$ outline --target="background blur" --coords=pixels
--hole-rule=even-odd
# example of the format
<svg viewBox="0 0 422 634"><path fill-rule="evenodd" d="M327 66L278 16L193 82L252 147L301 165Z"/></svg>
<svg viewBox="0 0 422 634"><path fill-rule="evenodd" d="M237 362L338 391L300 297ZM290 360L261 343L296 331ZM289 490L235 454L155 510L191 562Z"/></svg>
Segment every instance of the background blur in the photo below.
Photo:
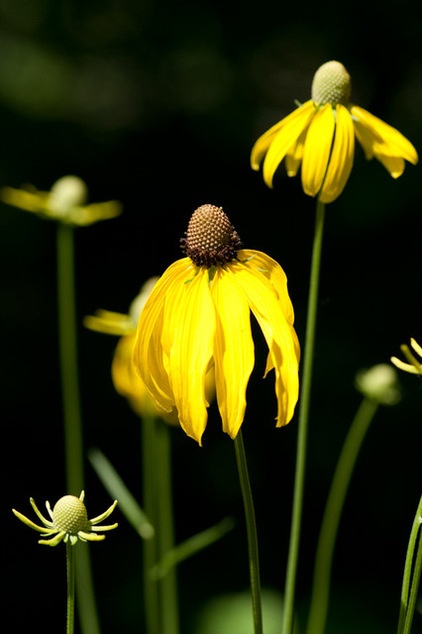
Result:
<svg viewBox="0 0 422 634"><path fill-rule="evenodd" d="M140 422L113 388L109 370L116 339L84 330L81 318L99 308L125 312L143 282L181 256L178 244L194 209L205 202L223 206L247 247L262 250L279 261L287 273L300 341L304 336L315 201L302 194L300 180L278 175L272 192L249 166L250 149L258 136L309 96L313 73L330 58L343 62L353 78L352 100L401 130L422 153L422 63L417 2L371 2L364 6L264 1L259 3L131 0L98 1L0 0L0 185L18 187L28 182L45 191L62 175L77 174L88 184L91 202L118 198L125 208L122 217L76 231L76 248L81 386L86 448L99 447L118 469L135 495L140 496ZM327 491L341 445L361 399L353 384L357 370L388 360L411 335L421 342L420 259L421 214L420 167L407 166L404 175L395 182L378 162L366 162L358 147L353 172L342 196L327 209L322 266L304 520L297 594L301 619L306 613L312 577L314 550ZM60 384L57 345L55 224L0 204L1 424L3 618L16 633L44 625L56 633L64 627L65 589L64 549L38 547L36 535L12 517L12 506L32 517L29 499L55 502L65 491ZM403 565L409 533L421 492L422 393L419 378L400 374L404 398L398 406L380 409L365 441L345 506L334 563L334 584L327 632L386 634L396 630ZM201 449L178 428L173 430L174 494L178 542L230 515L237 527L220 542L179 567L182 634L198 634L198 619L209 598L249 588L243 513L232 441L221 432L219 418L212 413ZM281 592L284 586L298 420L281 430L274 428L275 405L272 376L262 381L265 351L260 344L243 428L261 540L261 585ZM119 529L92 550L103 632L142 632L139 540L117 509ZM88 463L85 500L91 517L103 511L111 501ZM420 614L413 632L422 632Z"/></svg>

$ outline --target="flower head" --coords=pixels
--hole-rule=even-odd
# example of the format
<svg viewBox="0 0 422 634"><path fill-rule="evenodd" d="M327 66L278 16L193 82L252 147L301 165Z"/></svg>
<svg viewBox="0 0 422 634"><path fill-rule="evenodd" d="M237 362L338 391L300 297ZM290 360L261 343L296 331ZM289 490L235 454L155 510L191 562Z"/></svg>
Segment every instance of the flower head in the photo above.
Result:
<svg viewBox="0 0 422 634"><path fill-rule="evenodd" d="M269 349L265 373L275 369L275 388L278 405L276 420L278 427L287 424L292 418L298 395L299 344L293 325L294 313L287 289L286 275L278 263L262 252L240 248L241 241L222 208L207 204L198 208L191 217L182 247L187 257L177 260L164 273L154 287L140 315L134 351L134 363L148 390L159 406L168 411L177 409L180 424L186 433L200 443L207 423L208 402L205 385L205 378L210 368L214 368L217 401L224 430L234 439L243 421L246 405L246 390L255 359L250 316L251 311L262 331Z"/></svg>
<svg viewBox="0 0 422 634"><path fill-rule="evenodd" d="M312 85L312 97L258 138L251 151L251 167L257 171L263 161L263 178L268 187L273 187L273 178L277 168L284 160L288 176L295 176L300 168L303 189L307 195L316 196L324 203L331 203L342 193L351 172L354 157L355 137L362 147L367 159L377 158L394 179L403 173L406 160L413 164L418 163L418 155L412 144L397 130L362 108L350 102L351 86L350 76L344 66L337 61L329 61L321 66L315 74Z"/></svg>
<svg viewBox="0 0 422 634"><path fill-rule="evenodd" d="M177 414L173 411L167 412L157 406L147 390L133 364L133 348L135 340L136 328L141 311L158 277L151 277L142 286L140 292L131 303L128 314L121 313L104 310L98 310L95 314L85 317L84 324L90 330L120 336L113 357L111 371L113 384L117 393L126 398L131 407L140 416L153 416L161 418L168 423L177 424Z"/></svg>
<svg viewBox="0 0 422 634"><path fill-rule="evenodd" d="M398 403L401 398L401 392L396 371L390 365L382 363L375 365L368 369L360 370L355 377L355 384L357 389L366 397L383 405L393 405Z"/></svg>
<svg viewBox="0 0 422 634"><path fill-rule="evenodd" d="M395 356L391 357L391 362L398 368L406 372L414 374L422 375L422 348L413 337L410 340L410 347L408 345L403 343L400 347L408 363L406 363L396 357ZM415 356L409 348L411 347L417 356ZM418 360L417 355L420 358Z"/></svg>
<svg viewBox="0 0 422 634"><path fill-rule="evenodd" d="M100 534L96 531L108 531L118 527L117 523L110 525L96 526L111 514L117 505L117 500L101 515L89 520L84 502L84 490L79 497L68 495L64 496L58 500L52 510L48 501L45 504L51 520L45 518L39 510L32 497L30 502L33 509L44 526L39 526L19 512L12 508L13 514L30 527L49 539L42 539L37 543L53 546L58 545L61 541L68 542L73 545L78 541L103 541L106 535Z"/></svg>
<svg viewBox="0 0 422 634"><path fill-rule="evenodd" d="M88 195L86 184L78 176L69 175L61 178L55 182L49 192L41 191L31 186L19 189L4 186L0 191L0 197L5 203L36 214L47 219L59 221L68 224L78 226L86 226L102 220L113 218L121 214L121 204L117 201L112 201L90 204L86 202Z"/></svg>

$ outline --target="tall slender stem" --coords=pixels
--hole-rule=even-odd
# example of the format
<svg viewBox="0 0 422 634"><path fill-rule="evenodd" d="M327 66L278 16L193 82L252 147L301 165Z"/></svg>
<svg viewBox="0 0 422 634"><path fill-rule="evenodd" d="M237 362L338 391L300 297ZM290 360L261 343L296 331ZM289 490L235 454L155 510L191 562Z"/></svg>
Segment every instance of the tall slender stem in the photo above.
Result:
<svg viewBox="0 0 422 634"><path fill-rule="evenodd" d="M283 634L291 634L293 628L294 614L295 591L302 517L303 511L303 497L305 474L308 426L314 353L319 284L323 233L325 210L325 206L318 198L316 209L316 218L311 265L310 284L308 299L308 306L301 388L300 405L298 423L298 435L293 505L291 528L286 577L283 618Z"/></svg>
<svg viewBox="0 0 422 634"><path fill-rule="evenodd" d="M74 620L75 598L75 573L74 550L69 540L66 544L66 559L67 581L67 615L66 634L74 634Z"/></svg>
<svg viewBox="0 0 422 634"><path fill-rule="evenodd" d="M157 457L158 487L157 491L158 509L158 546L160 560L175 547L174 535L174 525L172 483L171 436L171 430L168 424L161 420L155 420L158 450ZM162 619L162 634L179 634L179 623L178 600L176 567L174 565L162 579L160 585L160 599Z"/></svg>
<svg viewBox="0 0 422 634"><path fill-rule="evenodd" d="M157 562L157 485L156 442L156 420L152 417L144 416L141 421L142 443L142 466L143 506L146 514L155 531L154 537L143 540L143 556L144 604L146 631L147 634L161 634L160 625L160 615L158 593L158 583L151 573L153 567Z"/></svg>
<svg viewBox="0 0 422 634"><path fill-rule="evenodd" d="M352 422L337 463L327 500L320 531L316 554L313 587L311 597L311 603L307 629L307 634L324 634L328 609L332 561L340 519L346 495L359 451L366 433L379 405L376 401L365 397L362 402Z"/></svg>
<svg viewBox="0 0 422 634"><path fill-rule="evenodd" d="M78 376L77 347L76 303L74 263L74 230L72 226L57 222L57 282L58 304L59 341L65 448L65 461L67 488L70 494L79 495L84 487L84 470L82 428ZM89 549L81 547L75 555L77 560L76 571L76 588L78 600L78 609L82 630L86 634L99 634L100 630L95 603Z"/></svg>
<svg viewBox="0 0 422 634"><path fill-rule="evenodd" d="M402 585L399 619L397 634L409 634L412 624L422 566L422 539L421 535L422 517L422 499L421 497L412 526L406 556ZM416 557L415 552L418 539L419 543Z"/></svg>
<svg viewBox="0 0 422 634"><path fill-rule="evenodd" d="M234 441L238 471L244 506L247 533L249 561L250 582L252 601L254 628L254 634L262 634L262 618L261 595L259 567L258 541L253 500L248 471L243 439L241 431L239 431Z"/></svg>

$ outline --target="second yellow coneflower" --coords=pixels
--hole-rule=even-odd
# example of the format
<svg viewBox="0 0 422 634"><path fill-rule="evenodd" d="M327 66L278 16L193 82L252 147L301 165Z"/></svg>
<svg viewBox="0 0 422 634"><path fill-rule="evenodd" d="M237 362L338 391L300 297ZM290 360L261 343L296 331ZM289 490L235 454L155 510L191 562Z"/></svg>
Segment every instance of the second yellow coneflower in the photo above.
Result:
<svg viewBox="0 0 422 634"><path fill-rule="evenodd" d="M355 138L361 145L367 159L375 158L380 161L394 179L403 173L406 161L415 164L419 161L416 149L400 132L364 109L350 102L351 88L350 74L339 61L329 61L321 66L315 74L312 85L312 97L268 130L255 142L251 154L251 167L257 171L263 163L263 178L268 187L272 187L274 174L283 161L288 176L296 176L300 167L303 190L308 196L319 196L321 203L331 203L341 194L350 175L354 160Z"/></svg>

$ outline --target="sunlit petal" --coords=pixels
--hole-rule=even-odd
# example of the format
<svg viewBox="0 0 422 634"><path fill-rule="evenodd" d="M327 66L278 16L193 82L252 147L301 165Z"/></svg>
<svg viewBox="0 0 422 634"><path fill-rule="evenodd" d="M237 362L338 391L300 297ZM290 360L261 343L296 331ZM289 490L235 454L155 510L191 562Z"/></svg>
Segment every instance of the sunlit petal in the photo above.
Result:
<svg viewBox="0 0 422 634"><path fill-rule="evenodd" d="M233 438L236 436L243 421L246 407L246 389L254 363L254 347L251 330L249 305L244 293L238 289L235 280L237 273L236 264L233 268L229 265L226 270L222 269L216 271L211 290L216 309L216 328L214 354L217 401L223 424L223 430Z"/></svg>
<svg viewBox="0 0 422 634"><path fill-rule="evenodd" d="M329 203L335 200L342 192L350 175L353 166L354 150L354 129L352 120L349 111L343 105L336 105L336 123L334 141L327 171L319 197L322 203Z"/></svg>
<svg viewBox="0 0 422 634"><path fill-rule="evenodd" d="M309 127L305 142L302 164L302 183L304 191L307 195L316 196L320 191L327 168L333 140L335 127L335 121L333 112L330 104L325 104L315 115Z"/></svg>
<svg viewBox="0 0 422 634"><path fill-rule="evenodd" d="M308 127L316 113L314 105L312 101L308 101L282 120L280 128L273 138L269 147L263 163L263 177L266 184L271 188L275 171L287 154L294 146L303 133Z"/></svg>
<svg viewBox="0 0 422 634"><path fill-rule="evenodd" d="M207 409L208 403L205 390L205 379L213 353L215 326L215 311L210 292L208 272L206 269L197 269L197 274L183 283L178 282L172 290L169 307L165 314L162 326L162 339L165 369L169 379L181 426L189 436L200 442L207 423Z"/></svg>

